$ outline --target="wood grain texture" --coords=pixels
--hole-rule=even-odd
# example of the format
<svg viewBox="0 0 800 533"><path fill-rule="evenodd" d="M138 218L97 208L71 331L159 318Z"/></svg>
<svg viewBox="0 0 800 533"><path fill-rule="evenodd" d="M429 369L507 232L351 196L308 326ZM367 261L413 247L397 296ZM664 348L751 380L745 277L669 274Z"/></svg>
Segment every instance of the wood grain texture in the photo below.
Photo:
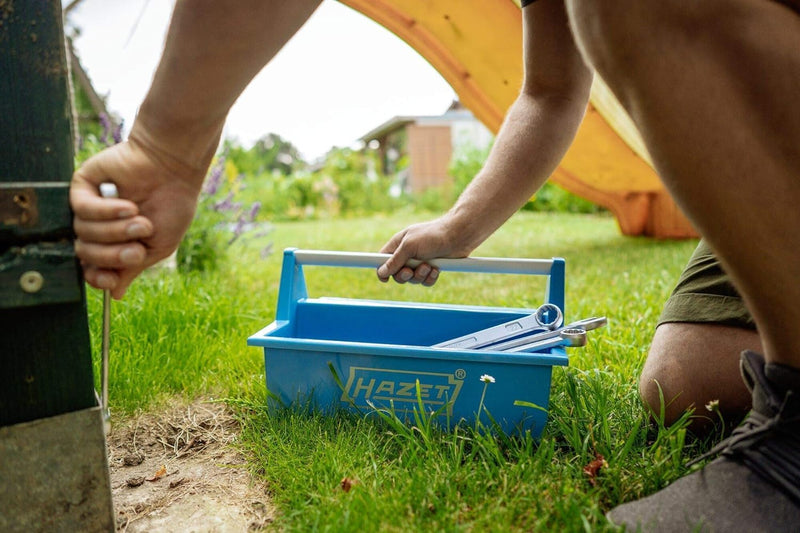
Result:
<svg viewBox="0 0 800 533"><path fill-rule="evenodd" d="M0 370L0 427L92 407L95 401L84 287L72 244L71 215L67 198L67 189L74 165L71 104L60 4L59 0L0 0Z"/></svg>

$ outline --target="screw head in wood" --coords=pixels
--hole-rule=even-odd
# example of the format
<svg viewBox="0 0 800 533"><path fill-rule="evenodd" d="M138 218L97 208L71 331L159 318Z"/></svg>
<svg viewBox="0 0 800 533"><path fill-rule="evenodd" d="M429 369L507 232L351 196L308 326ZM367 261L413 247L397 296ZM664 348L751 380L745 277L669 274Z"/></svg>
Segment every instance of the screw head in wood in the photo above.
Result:
<svg viewBox="0 0 800 533"><path fill-rule="evenodd" d="M24 292L32 294L40 291L44 284L44 277L39 271L25 271L20 277L20 286Z"/></svg>

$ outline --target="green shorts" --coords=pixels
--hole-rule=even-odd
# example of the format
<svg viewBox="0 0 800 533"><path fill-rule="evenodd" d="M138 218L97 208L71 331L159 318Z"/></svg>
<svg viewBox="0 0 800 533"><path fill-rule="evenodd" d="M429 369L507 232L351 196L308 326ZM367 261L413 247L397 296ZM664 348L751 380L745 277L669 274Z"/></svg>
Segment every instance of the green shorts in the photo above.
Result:
<svg viewBox="0 0 800 533"><path fill-rule="evenodd" d="M680 277L675 289L663 308L658 324L673 322L713 323L755 330L756 326L742 299L725 273L710 247L701 240Z"/></svg>

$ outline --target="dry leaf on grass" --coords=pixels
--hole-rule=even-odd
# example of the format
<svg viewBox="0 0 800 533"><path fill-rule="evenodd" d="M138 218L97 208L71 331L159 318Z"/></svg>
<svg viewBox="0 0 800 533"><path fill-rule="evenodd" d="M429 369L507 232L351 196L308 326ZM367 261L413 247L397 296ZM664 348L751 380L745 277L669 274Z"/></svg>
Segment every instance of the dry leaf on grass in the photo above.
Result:
<svg viewBox="0 0 800 533"><path fill-rule="evenodd" d="M594 487L596 484L596 478L601 468L608 467L608 464L602 455L598 453L595 454L595 459L588 464L584 467L583 472L589 477L589 481Z"/></svg>
<svg viewBox="0 0 800 533"><path fill-rule="evenodd" d="M356 478L345 477L340 481L340 486L343 491L347 493L355 486L360 482Z"/></svg>
<svg viewBox="0 0 800 533"><path fill-rule="evenodd" d="M152 482L157 480L166 475L167 471L165 465L162 465L156 472L153 476L146 479L147 481Z"/></svg>

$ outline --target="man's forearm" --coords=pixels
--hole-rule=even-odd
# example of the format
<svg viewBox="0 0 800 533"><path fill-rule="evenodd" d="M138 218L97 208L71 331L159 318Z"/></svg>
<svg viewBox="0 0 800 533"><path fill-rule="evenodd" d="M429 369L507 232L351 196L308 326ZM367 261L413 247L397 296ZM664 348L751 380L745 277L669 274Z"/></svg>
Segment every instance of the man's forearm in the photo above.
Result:
<svg viewBox="0 0 800 533"><path fill-rule="evenodd" d="M319 0L177 0L163 54L149 91L140 109L131 136L177 164L204 170L216 149L223 124L230 108L250 81L296 32L319 4Z"/></svg>
<svg viewBox="0 0 800 533"><path fill-rule="evenodd" d="M584 63L571 35L563 2L559 0L541 0L523 9L523 35L525 75L521 93L509 111L484 168L475 178L446 216L449 235L458 240L457 247L461 253L469 253L499 227L537 191L553 172L571 144L585 112L592 80L592 72Z"/></svg>
<svg viewBox="0 0 800 533"><path fill-rule="evenodd" d="M557 95L536 96L525 93L521 94L512 106L497 137L495 144L483 168L462 194L448 214L457 239L463 240L458 248L471 251L496 230L538 190L553 172L570 145L585 112L588 96L588 86L584 92L580 91L569 96Z"/></svg>

